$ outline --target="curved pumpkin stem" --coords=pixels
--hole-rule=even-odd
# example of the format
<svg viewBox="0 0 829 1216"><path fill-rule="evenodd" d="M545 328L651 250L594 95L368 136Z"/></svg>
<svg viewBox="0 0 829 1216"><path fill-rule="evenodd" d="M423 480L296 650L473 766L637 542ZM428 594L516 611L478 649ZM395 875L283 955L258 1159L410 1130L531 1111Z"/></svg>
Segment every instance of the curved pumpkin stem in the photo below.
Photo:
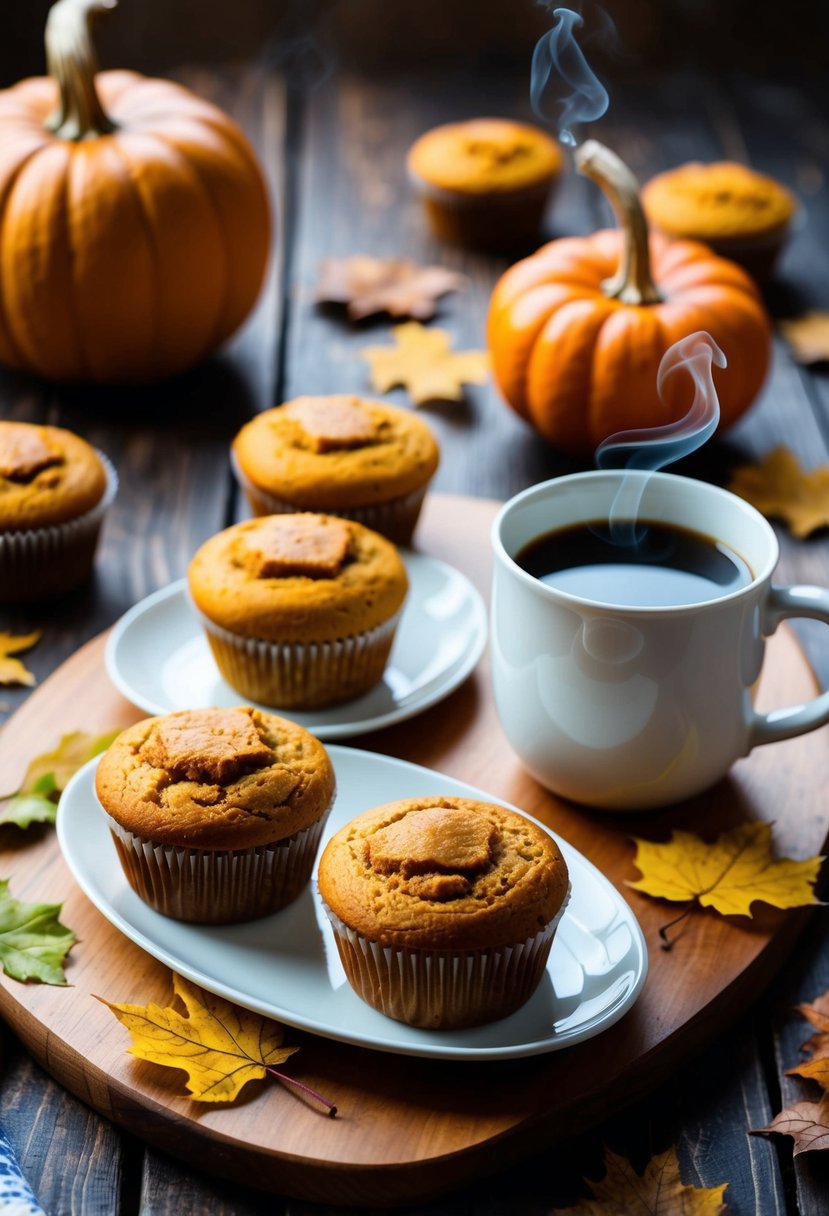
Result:
<svg viewBox="0 0 829 1216"><path fill-rule="evenodd" d="M58 111L47 121L47 126L60 138L75 141L91 138L114 131L115 125L102 108L95 84L97 60L91 36L91 23L96 16L116 7L117 0L58 0L49 11L45 32L46 59L49 72L58 85L60 96Z"/></svg>
<svg viewBox="0 0 829 1216"><path fill-rule="evenodd" d="M633 174L618 156L598 141L588 140L576 150L575 159L578 171L594 180L601 188L613 206L623 237L622 259L617 273L601 285L606 296L629 304L642 305L658 303L663 298L653 281L651 272L648 225L639 197L638 184Z"/></svg>

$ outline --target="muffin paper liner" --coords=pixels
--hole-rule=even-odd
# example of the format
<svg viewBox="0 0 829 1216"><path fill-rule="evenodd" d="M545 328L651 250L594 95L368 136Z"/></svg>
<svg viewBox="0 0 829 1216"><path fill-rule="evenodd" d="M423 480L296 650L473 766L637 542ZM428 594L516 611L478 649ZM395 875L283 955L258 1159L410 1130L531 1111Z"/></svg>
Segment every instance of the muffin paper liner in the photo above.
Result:
<svg viewBox="0 0 829 1216"><path fill-rule="evenodd" d="M0 533L0 603L12 603L54 596L73 589L86 579L91 571L103 519L117 492L118 478L114 466L102 452L96 452L106 472L107 484L101 500L85 514L60 524Z"/></svg>
<svg viewBox="0 0 829 1216"><path fill-rule="evenodd" d="M379 533L397 545L409 545L422 507L429 481L414 491L382 503L370 504L358 507L341 508L322 505L300 506L275 496L255 485L242 473L234 453L230 453L234 473L245 494L251 509L256 516L310 512L332 515L359 523Z"/></svg>
<svg viewBox="0 0 829 1216"><path fill-rule="evenodd" d="M335 942L350 985L365 1002L387 1016L410 1025L428 1029L457 1029L500 1019L516 1011L533 994L544 973L552 942L570 895L570 887L556 916L537 934L523 942L499 948L453 951L381 946L344 924L323 901L323 906L333 927Z"/></svg>
<svg viewBox="0 0 829 1216"><path fill-rule="evenodd" d="M294 900L309 881L321 834L329 813L330 807L321 818L309 827L271 844L240 850L199 850L193 848L157 845L125 829L110 816L106 816L121 864L129 884L141 899L163 915L186 922L209 924L227 924L255 919L276 912Z"/></svg>
<svg viewBox="0 0 829 1216"><path fill-rule="evenodd" d="M199 615L219 671L228 684L243 696L266 706L283 709L303 709L330 705L352 699L364 693L381 679L386 666L400 615L399 611L392 618L371 630L329 642L305 643L279 643L236 635L218 626L203 615Z"/></svg>
<svg viewBox="0 0 829 1216"><path fill-rule="evenodd" d="M495 252L519 251L526 252L537 245L546 207L558 184L559 173L539 183L512 190L477 193L448 190L434 185L410 171L410 181L417 191L434 232L442 239L465 246Z"/></svg>

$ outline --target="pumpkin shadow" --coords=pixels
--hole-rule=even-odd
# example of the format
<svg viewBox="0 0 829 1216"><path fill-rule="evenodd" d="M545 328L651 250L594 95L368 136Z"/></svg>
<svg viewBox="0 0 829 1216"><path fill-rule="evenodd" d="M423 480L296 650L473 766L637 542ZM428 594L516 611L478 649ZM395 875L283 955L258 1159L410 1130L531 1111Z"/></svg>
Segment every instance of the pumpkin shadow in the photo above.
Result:
<svg viewBox="0 0 829 1216"><path fill-rule="evenodd" d="M103 425L109 430L124 431L151 428L157 432L173 431L204 439L219 438L234 434L256 411L255 391L244 371L230 356L220 354L207 359L190 370L151 385L115 387L110 386L62 385L57 387L62 423L72 428L72 421L76 419L80 426Z"/></svg>

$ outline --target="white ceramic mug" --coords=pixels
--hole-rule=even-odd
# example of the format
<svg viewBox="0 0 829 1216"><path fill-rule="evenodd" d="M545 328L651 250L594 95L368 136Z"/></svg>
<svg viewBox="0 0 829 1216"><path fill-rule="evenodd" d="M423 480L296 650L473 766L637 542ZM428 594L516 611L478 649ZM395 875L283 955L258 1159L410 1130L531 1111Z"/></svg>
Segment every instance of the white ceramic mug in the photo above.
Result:
<svg viewBox="0 0 829 1216"><path fill-rule="evenodd" d="M764 517L743 500L715 486L670 474L611 470L568 475L530 488L506 503L495 520L492 537L495 558L492 606L492 649L495 701L503 730L529 772L551 790L573 800L608 809L631 810L666 805L699 792L723 777L733 762L758 745L793 737L829 722L829 692L804 704L762 715L753 708L753 696L763 661L765 640L785 617L810 617L829 623L829 591L812 586L778 587L770 582L779 554L775 533ZM581 598L551 587L521 568L514 559L527 544L553 531L580 523L606 521L624 479L625 494L640 502L639 518L691 530L729 545L749 566L752 581L734 591L703 602L669 607L622 607Z"/></svg>

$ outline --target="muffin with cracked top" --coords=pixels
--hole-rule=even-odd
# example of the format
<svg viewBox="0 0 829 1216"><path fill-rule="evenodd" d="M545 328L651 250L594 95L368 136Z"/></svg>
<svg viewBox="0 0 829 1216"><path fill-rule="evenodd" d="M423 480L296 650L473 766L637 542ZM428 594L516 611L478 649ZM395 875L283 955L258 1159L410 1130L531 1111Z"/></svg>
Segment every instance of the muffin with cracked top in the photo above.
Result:
<svg viewBox="0 0 829 1216"><path fill-rule="evenodd" d="M117 478L109 462L81 437L63 428L0 420L0 602L9 603L56 596L75 588L89 576L103 516L115 495Z"/></svg>
<svg viewBox="0 0 829 1216"><path fill-rule="evenodd" d="M358 816L332 837L319 860L318 884L348 981L363 1000L388 1016L416 1027L448 1029L474 1025L508 1016L527 1001L542 979L554 934L570 893L567 866L554 840L540 825L503 806L466 798L433 796L392 802Z"/></svg>
<svg viewBox="0 0 829 1216"><path fill-rule="evenodd" d="M659 174L646 183L642 191L642 203L651 222L669 237L703 241L719 254L740 264L761 283L770 276L787 239L797 210L797 201L792 193L780 183L739 163L722 161L710 163L691 162Z"/></svg>
<svg viewBox="0 0 829 1216"><path fill-rule="evenodd" d="M245 425L237 435L232 446L233 468L255 515L303 511L332 514L352 519L400 544L409 544L429 484L439 464L438 445L428 425L412 412L353 395L303 396L261 413Z"/></svg>
<svg viewBox="0 0 829 1216"><path fill-rule="evenodd" d="M105 752L97 768L95 785L127 880L141 898L162 914L188 922L222 924L253 919L276 911L293 901L308 882L320 836L335 795L335 774L324 746L294 722L248 707L180 711L141 721L122 732Z"/></svg>
<svg viewBox="0 0 829 1216"><path fill-rule="evenodd" d="M538 127L508 119L485 117L450 123L435 127L421 135L408 151L407 164L409 178L420 195L433 230L441 239L465 246L500 253L522 251L536 244L549 196L562 171L564 158L557 141Z"/></svg>
<svg viewBox="0 0 829 1216"><path fill-rule="evenodd" d="M197 552L188 568L189 587L219 670L227 682L245 698L267 706L302 709L332 705L358 697L382 678L409 583L406 568L394 544L356 522L333 516L303 513L260 517L237 524L210 538Z"/></svg>

